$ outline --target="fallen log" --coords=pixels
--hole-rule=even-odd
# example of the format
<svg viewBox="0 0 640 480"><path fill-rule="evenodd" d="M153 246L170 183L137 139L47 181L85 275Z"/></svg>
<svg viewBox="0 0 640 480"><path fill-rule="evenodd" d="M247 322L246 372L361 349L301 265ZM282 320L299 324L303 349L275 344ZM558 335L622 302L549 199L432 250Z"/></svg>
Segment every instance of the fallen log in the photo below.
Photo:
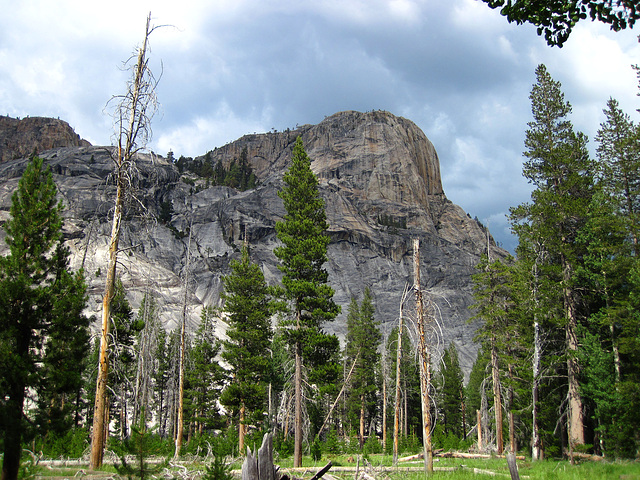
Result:
<svg viewBox="0 0 640 480"><path fill-rule="evenodd" d="M452 458L475 459L479 459L502 458L506 458L506 455L497 455L473 453L457 452L453 452L449 451L447 452L439 453L437 456L444 458ZM525 456L514 456L518 460L525 460Z"/></svg>

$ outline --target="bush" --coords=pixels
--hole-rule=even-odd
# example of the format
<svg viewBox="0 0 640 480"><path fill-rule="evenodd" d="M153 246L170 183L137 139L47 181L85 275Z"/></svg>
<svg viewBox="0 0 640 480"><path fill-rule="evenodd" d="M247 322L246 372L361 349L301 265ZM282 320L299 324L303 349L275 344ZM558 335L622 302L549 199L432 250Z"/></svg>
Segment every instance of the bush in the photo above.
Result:
<svg viewBox="0 0 640 480"><path fill-rule="evenodd" d="M332 428L327 435L324 444L324 448L326 452L331 454L338 455L344 452L344 446L339 439L335 428Z"/></svg>
<svg viewBox="0 0 640 480"><path fill-rule="evenodd" d="M363 447L363 455L377 454L382 453L382 445L378 439L377 436L373 435L368 437Z"/></svg>
<svg viewBox="0 0 640 480"><path fill-rule="evenodd" d="M313 460L317 462L321 460L322 455L322 451L320 443L318 439L316 438L310 447L310 453Z"/></svg>
<svg viewBox="0 0 640 480"><path fill-rule="evenodd" d="M88 430L79 428L67 431L64 435L59 435L51 433L37 439L35 445L36 451L40 451L47 458L80 458L89 445L89 435Z"/></svg>
<svg viewBox="0 0 640 480"><path fill-rule="evenodd" d="M234 478L231 472L231 465L225 463L224 456L220 455L215 455L212 463L206 466L206 473L203 475L202 480L233 480Z"/></svg>

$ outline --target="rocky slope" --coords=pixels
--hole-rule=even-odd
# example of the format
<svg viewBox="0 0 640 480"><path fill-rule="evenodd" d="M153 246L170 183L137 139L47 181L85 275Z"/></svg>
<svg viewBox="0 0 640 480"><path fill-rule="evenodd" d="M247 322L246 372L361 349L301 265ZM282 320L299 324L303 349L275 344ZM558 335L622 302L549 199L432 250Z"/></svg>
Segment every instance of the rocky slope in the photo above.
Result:
<svg viewBox="0 0 640 480"><path fill-rule="evenodd" d="M17 119L6 116L0 116L0 162L21 158L30 155L35 151L42 152L56 147L71 146L90 146L89 142L80 138L66 121L42 117L29 117L22 119Z"/></svg>
<svg viewBox="0 0 640 480"><path fill-rule="evenodd" d="M405 284L413 280L412 238L421 239L421 277L437 306L442 346L455 341L463 369L468 373L478 350L472 341L477 324L469 324L472 287L470 277L487 244L487 231L446 198L440 181L439 162L435 148L414 123L386 112L340 112L314 126L306 125L292 131L247 136L209 153L213 162L227 165L245 149L259 181L258 188L242 192L219 186L207 188L203 180L184 178L165 158L146 156L139 159L135 193L138 200L130 202L123 233L120 274L134 308L138 306L146 290L154 294L160 304L162 320L167 328L174 328L181 316L189 228L192 238L189 274L189 323L195 328L202 305L219 305L221 277L229 272L229 260L238 256L241 243L246 235L253 260L261 264L268 282L278 282L280 275L273 249L277 244L274 225L285 213L278 194L296 136L301 135L325 200L331 239L326 266L337 303L343 306L343 313L325 328L343 337L346 330L346 309L352 295L360 298L366 285L371 288L382 330L387 334L397 320L400 300ZM73 267L84 266L91 289L90 311L99 317L100 297L103 289L113 192L109 147L66 146L41 153L51 167L66 209L65 236L73 254ZM25 158L0 163L0 222L8 217L10 197L25 166ZM162 203L173 205L170 222L157 221ZM505 254L490 240L496 254ZM221 336L225 325L220 321Z"/></svg>

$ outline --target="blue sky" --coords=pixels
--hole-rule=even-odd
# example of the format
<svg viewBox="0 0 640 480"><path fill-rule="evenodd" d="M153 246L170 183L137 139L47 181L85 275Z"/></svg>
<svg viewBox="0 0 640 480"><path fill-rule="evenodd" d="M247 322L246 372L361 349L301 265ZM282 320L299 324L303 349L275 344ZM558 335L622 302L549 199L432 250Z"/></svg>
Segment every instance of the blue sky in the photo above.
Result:
<svg viewBox="0 0 640 480"><path fill-rule="evenodd" d="M128 76L120 67L143 37L146 16L150 10L155 25L172 25L155 31L151 38L151 67L161 78L157 94L162 108L153 122L153 137L149 147L157 153L195 156L250 133L318 123L325 117L342 110L386 110L414 121L434 144L440 157L443 186L448 198L488 225L495 239L511 250L515 244L505 217L510 207L528 200L530 188L521 175L524 133L531 118L529 95L536 65L544 63L553 77L561 82L567 99L573 105L573 125L593 139L603 117L602 110L610 96L619 100L623 109L635 119L640 106L637 77L630 64L640 63L640 48L636 31L613 33L603 24L580 23L562 49L548 47L531 26L514 26L479 0L291 0L115 1L111 2L0 0L0 114L14 116L52 116L67 120L81 136L95 144L110 144L113 127L104 107L112 95L122 93Z"/></svg>

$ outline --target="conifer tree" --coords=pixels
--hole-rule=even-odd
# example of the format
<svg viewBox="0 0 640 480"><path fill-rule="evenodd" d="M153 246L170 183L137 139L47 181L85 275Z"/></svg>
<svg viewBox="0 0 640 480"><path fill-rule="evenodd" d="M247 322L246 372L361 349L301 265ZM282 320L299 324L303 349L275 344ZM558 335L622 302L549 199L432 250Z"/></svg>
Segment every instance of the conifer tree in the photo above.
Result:
<svg viewBox="0 0 640 480"><path fill-rule="evenodd" d="M188 351L187 359L188 367L185 373L185 386L184 399L185 417L187 421L193 423L198 434L202 434L205 430L211 428L218 415L218 402L223 385L227 379L227 374L217 360L221 350L221 344L215 335L215 319L213 315L213 310L209 307L205 307L202 312L200 325L194 336Z"/></svg>
<svg viewBox="0 0 640 480"><path fill-rule="evenodd" d="M271 346L272 329L270 319L274 309L274 303L260 267L250 260L248 245L242 247L241 259L231 261L231 273L224 278L224 310L228 315L227 322L229 326L227 333L228 340L223 343L222 357L231 367L231 378L221 397L221 403L232 408L239 414L239 452L245 454L244 441L247 422L255 423L261 417L266 405L268 377L270 369L270 356L266 354Z"/></svg>
<svg viewBox="0 0 640 480"><path fill-rule="evenodd" d="M584 253L576 241L578 234L584 226L593 191L594 166L586 148L587 138L581 133L576 133L568 117L571 112L571 104L565 100L560 83L552 79L544 65L539 65L536 70L537 81L530 94L533 118L526 133L524 154L528 159L523 166L523 174L534 186L531 203L523 204L511 210L511 220L515 233L522 237L522 245L537 246L528 253L543 252L544 261L536 263L539 278L545 283L551 298L556 299L555 322L564 335L567 384L567 428L570 454L574 446L585 444L583 407L578 376L579 368L576 357L578 345L577 329L582 312L581 292L576 283L576 274Z"/></svg>
<svg viewBox="0 0 640 480"><path fill-rule="evenodd" d="M333 301L333 289L327 284L328 274L322 265L327 261L327 249L329 242L324 202L318 192L318 181L310 167L311 161L304 149L302 140L299 136L293 148L291 165L283 178L285 185L278 194L283 201L286 213L282 221L276 223L277 237L283 245L277 247L274 252L281 262L280 268L283 273L282 283L285 297L290 302L291 314L283 324L288 342L292 349L295 360L294 386L295 390L294 443L294 466L301 466L302 456L302 381L303 349L312 340L317 344L324 334L321 330L322 323L332 319L339 313L340 309ZM317 353L315 364L319 366L323 356L329 362L334 352L323 349L311 349L312 353ZM337 343L332 340L331 345L335 348Z"/></svg>
<svg viewBox="0 0 640 480"><path fill-rule="evenodd" d="M352 297L347 316L347 330L345 352L346 361L349 366L355 361L356 365L351 378L351 383L348 393L348 397L352 412L358 420L359 428L359 440L361 449L364 443L366 421L375 416L377 384L376 372L373 366L378 364L378 350L381 340L381 334L378 328L379 322L375 318L375 309L373 305L370 289L366 287L362 301L360 304Z"/></svg>
<svg viewBox="0 0 640 480"><path fill-rule="evenodd" d="M463 384L463 375L460 367L457 350L453 341L445 351L442 358L441 367L440 410L443 420L445 434L452 434L460 438L464 436L466 432L465 403Z"/></svg>
<svg viewBox="0 0 640 480"><path fill-rule="evenodd" d="M44 167L43 160L34 156L28 165L12 197L10 212L11 217L4 225L9 254L0 258L0 374L0 415L4 450L1 480L15 480L18 475L25 421L24 404L28 389L41 389L43 396L58 413L44 416L52 420L60 414L64 417L63 396L78 388L79 377L75 373L76 364L69 372L70 362L86 344L88 320L81 314L86 302L83 276L70 274L67 267L68 251L62 246L62 205L56 201L56 188L49 169ZM59 358L58 353L68 352L70 358Z"/></svg>

